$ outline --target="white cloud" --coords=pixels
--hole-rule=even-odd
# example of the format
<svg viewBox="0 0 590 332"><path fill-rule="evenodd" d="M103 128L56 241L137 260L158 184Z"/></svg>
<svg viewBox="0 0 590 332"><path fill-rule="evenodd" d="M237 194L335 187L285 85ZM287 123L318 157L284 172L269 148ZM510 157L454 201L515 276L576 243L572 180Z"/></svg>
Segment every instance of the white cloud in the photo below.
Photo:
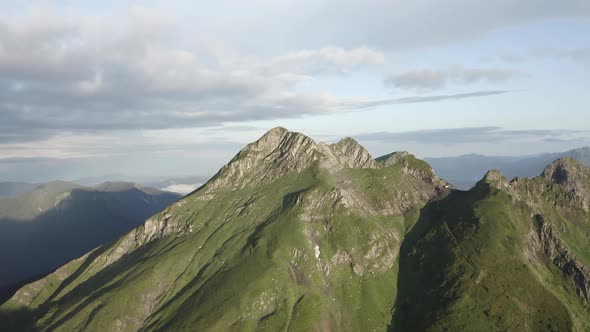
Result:
<svg viewBox="0 0 590 332"><path fill-rule="evenodd" d="M180 195L185 195L197 189L201 184L196 183L198 184L175 184L162 188L160 188L160 190L172 192L182 194Z"/></svg>
<svg viewBox="0 0 590 332"><path fill-rule="evenodd" d="M482 82L495 84L507 81L512 79L527 76L516 69L488 67L481 68L467 68L460 66L453 66L442 70L425 69L396 73L388 75L385 80L386 84L401 89L424 90L431 90L443 88L449 84L467 85Z"/></svg>
<svg viewBox="0 0 590 332"><path fill-rule="evenodd" d="M49 138L41 142L20 142L4 144L0 143L0 160L6 160L22 158L30 159L35 158L68 159L94 157L107 157L114 153L113 149L121 145L120 138L101 135L86 135L61 134Z"/></svg>
<svg viewBox="0 0 590 332"><path fill-rule="evenodd" d="M286 55L280 56L270 61L269 65L264 65L263 69L272 72L277 70L294 74L307 75L321 73L342 73L363 66L382 66L386 64L385 54L375 49L364 46L359 48L345 49L338 47L328 47L312 50L302 50L290 53Z"/></svg>
<svg viewBox="0 0 590 332"><path fill-rule="evenodd" d="M222 61L208 62L200 52L176 46L168 40L176 24L166 16L160 17L157 13L143 10L136 13L122 26L111 25L108 17L75 17L61 18L58 14L49 12L40 15L12 20L0 19L0 82L0 140L5 142L43 139L64 132L77 132L202 127L231 122L293 118L309 115L361 111L384 105L423 101L420 98L399 98L375 97L341 98L324 91L297 92L296 85L311 76L347 72L364 66L381 67L386 64L386 56L374 48L360 47L347 49L338 47L325 47L292 52L269 59L251 58L242 62ZM488 93L463 94L462 98L480 96ZM424 101L447 99L435 96Z"/></svg>
<svg viewBox="0 0 590 332"><path fill-rule="evenodd" d="M541 143L552 142L590 142L590 130L562 130L548 129L536 130L530 129L513 130L500 127L489 126L487 127L475 127L453 128L396 132L384 132L368 133L355 136L361 140L372 141L378 141L394 143L415 143L439 145L460 144L479 142L495 143L502 142L520 142L524 141Z"/></svg>
<svg viewBox="0 0 590 332"><path fill-rule="evenodd" d="M345 48L354 48L360 45L371 45L381 50L403 52L414 49L445 45L474 39L504 28L551 20L586 19L590 17L590 3L586 0L518 0L475 1L471 0L426 0L404 1L378 0L327 0L323 1L305 0L270 1L266 0L239 2L228 0L220 0L202 5L195 11L195 1L186 0L179 3L182 20L188 29L194 25L193 33L205 35L200 38L206 38L211 35L221 38L231 45L240 45L245 48L265 52L281 49L317 49L329 44ZM163 9L171 7L170 1L161 1ZM202 15L203 10L209 15Z"/></svg>

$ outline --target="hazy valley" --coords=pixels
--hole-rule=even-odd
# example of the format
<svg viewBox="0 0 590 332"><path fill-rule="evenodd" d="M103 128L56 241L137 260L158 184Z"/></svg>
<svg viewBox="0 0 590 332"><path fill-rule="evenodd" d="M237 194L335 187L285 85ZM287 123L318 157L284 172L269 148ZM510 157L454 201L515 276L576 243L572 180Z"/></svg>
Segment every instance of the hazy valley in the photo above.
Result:
<svg viewBox="0 0 590 332"><path fill-rule="evenodd" d="M48 273L67 262L98 246L109 242L142 224L144 220L177 200L181 195L138 186L130 183L105 183L95 187L87 187L67 182L50 182L33 188L29 192L11 197L0 198L0 265L3 271L0 277L0 287L3 291L2 300L13 291L14 286L31 279Z"/></svg>

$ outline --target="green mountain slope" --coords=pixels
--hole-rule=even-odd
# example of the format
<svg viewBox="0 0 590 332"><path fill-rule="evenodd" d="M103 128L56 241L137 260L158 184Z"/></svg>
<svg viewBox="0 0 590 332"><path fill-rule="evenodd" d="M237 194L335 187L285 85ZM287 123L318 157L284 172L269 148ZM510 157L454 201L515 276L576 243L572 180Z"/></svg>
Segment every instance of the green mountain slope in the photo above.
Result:
<svg viewBox="0 0 590 332"><path fill-rule="evenodd" d="M407 153L395 153L374 160L361 145L348 138L331 145L316 142L303 135L277 127L243 149L205 185L162 211L122 238L74 260L47 277L26 286L0 308L1 325L10 328L67 331L200 331L255 330L312 331L531 330L584 330L589 326L587 309L588 183L589 170L572 160L561 160L549 166L541 177L510 182L494 171L469 192L454 191L434 174L429 165Z"/></svg>
<svg viewBox="0 0 590 332"><path fill-rule="evenodd" d="M469 192L456 192L424 209L419 222L402 246L400 255L399 292L391 330L442 331L472 330L477 331L586 331L590 329L590 316L587 290L590 285L589 251L590 219L588 208L590 169L572 159L561 159L547 167L542 176L532 179L507 181L498 171L492 171Z"/></svg>
<svg viewBox="0 0 590 332"><path fill-rule="evenodd" d="M367 327L383 330L389 323L396 292L397 254L406 231L416 221L419 208L441 191L445 183L434 176L427 164L413 158L404 159L386 168L370 156L365 149L349 138L332 145L318 144L303 135L276 128L243 150L211 180L198 191L174 204L113 244L102 247L66 265L51 275L22 289L2 308L6 310L27 308L39 327L51 330L171 330L284 329L301 330L311 329L356 330Z"/></svg>

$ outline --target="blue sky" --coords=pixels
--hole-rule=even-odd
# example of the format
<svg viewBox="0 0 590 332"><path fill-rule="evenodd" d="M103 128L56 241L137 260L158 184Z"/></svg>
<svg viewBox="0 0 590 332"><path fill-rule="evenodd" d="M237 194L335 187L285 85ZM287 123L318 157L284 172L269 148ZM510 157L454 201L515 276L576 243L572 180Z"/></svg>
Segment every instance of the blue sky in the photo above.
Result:
<svg viewBox="0 0 590 332"><path fill-rule="evenodd" d="M356 137L374 156L405 149L420 156L449 156L470 153L516 155L561 151L590 144L589 102L590 70L590 3L581 0L549 1L528 0L487 2L418 0L413 2L391 1L281 1L259 0L244 2L221 0L213 2L193 1L48 1L0 2L0 180L43 181L56 178L67 179L116 173L146 176L211 175L243 146L276 125L299 131L321 141L335 141L344 136Z"/></svg>

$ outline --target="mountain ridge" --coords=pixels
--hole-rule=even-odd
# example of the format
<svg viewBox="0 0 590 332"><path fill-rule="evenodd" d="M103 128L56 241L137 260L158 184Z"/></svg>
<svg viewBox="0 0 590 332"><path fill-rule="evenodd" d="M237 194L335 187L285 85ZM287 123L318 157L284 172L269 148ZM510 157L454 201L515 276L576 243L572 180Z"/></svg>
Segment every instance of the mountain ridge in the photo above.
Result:
<svg viewBox="0 0 590 332"><path fill-rule="evenodd" d="M467 190L473 186L489 169L501 169L509 178L518 177L533 177L541 173L546 166L557 159L565 157L572 157L587 165L590 165L590 147L583 147L563 152L521 156L491 156L475 154L471 154L454 157L430 158L428 157L424 159L430 163L440 176L446 179L460 189Z"/></svg>
<svg viewBox="0 0 590 332"><path fill-rule="evenodd" d="M590 326L588 310L582 296L587 286L588 247L589 215L581 199L576 199L579 185L569 188L543 177L507 180L500 171L491 171L470 191L458 191L436 176L431 166L408 153L395 153L374 159L351 138L334 144L316 143L305 135L277 127L244 148L207 183L112 243L104 245L61 267L56 272L21 289L0 311L22 313L22 323L44 330L242 330L434 330L463 330L469 327L481 330L583 330ZM580 167L582 179L590 172ZM566 169L578 167L574 160Z"/></svg>

